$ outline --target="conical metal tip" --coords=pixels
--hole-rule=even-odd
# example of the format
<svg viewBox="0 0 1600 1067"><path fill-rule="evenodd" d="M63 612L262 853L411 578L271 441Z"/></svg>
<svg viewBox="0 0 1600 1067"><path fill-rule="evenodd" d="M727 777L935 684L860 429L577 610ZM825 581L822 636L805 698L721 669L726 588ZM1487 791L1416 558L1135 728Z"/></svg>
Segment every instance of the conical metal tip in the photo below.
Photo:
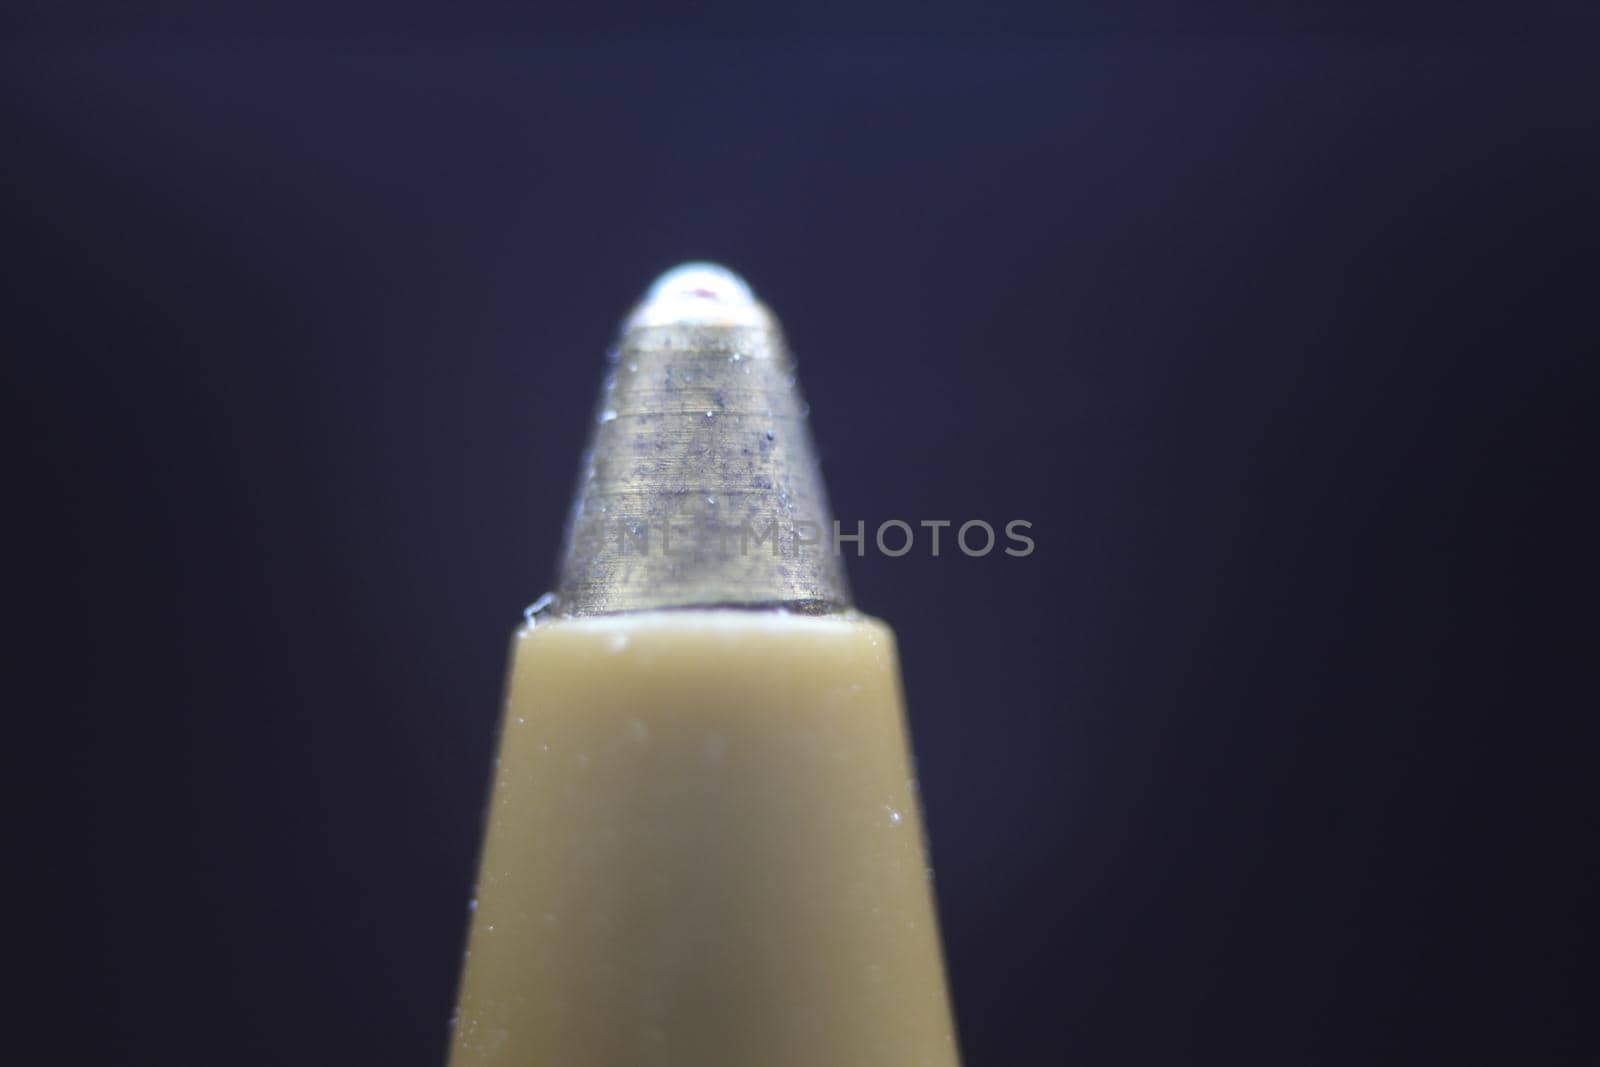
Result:
<svg viewBox="0 0 1600 1067"><path fill-rule="evenodd" d="M580 615L657 609L719 606L778 607L807 612L841 611L851 603L841 560L833 550L833 522L790 356L777 321L737 274L710 263L689 263L668 272L655 282L628 317L604 386L571 517L557 591L557 612Z"/></svg>

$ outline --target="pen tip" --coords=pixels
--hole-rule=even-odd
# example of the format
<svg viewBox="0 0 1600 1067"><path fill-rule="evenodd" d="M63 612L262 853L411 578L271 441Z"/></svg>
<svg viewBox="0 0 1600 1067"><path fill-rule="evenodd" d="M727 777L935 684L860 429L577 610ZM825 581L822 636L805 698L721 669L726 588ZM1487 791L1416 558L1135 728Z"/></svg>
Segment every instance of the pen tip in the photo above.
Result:
<svg viewBox="0 0 1600 1067"><path fill-rule="evenodd" d="M668 270L653 283L628 318L627 328L678 324L689 325L767 326L772 324L770 313L762 306L747 283L733 271L711 262L688 262Z"/></svg>
<svg viewBox="0 0 1600 1067"><path fill-rule="evenodd" d="M556 594L563 615L584 615L675 608L744 607L822 614L847 610L851 601L843 561L821 534L835 529L792 360L777 320L735 273L714 264L692 261L667 272L650 287L627 320L610 359L570 517Z"/></svg>

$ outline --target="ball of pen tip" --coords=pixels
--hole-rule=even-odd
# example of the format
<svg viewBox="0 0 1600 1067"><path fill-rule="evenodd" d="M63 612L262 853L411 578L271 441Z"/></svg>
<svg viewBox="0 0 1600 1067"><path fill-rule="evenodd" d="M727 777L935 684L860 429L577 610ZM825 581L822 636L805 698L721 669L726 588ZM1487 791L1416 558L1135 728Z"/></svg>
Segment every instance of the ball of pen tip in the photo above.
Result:
<svg viewBox="0 0 1600 1067"><path fill-rule="evenodd" d="M667 271L657 278L628 317L624 328L671 325L736 326L770 327L776 325L773 317L757 299L749 285L736 273L718 264L697 261L684 263Z"/></svg>

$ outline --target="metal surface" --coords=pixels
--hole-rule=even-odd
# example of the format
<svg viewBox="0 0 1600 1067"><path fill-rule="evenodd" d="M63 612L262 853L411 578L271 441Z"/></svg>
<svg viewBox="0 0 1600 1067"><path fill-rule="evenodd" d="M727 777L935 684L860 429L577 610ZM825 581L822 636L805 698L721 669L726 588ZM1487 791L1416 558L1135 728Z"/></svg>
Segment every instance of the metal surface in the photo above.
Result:
<svg viewBox="0 0 1600 1067"><path fill-rule="evenodd" d="M663 275L626 321L605 382L569 525L554 611L573 616L691 606L779 607L820 614L849 608L850 598L841 560L833 549L833 524L792 361L776 320L735 274L708 264L690 264Z"/></svg>

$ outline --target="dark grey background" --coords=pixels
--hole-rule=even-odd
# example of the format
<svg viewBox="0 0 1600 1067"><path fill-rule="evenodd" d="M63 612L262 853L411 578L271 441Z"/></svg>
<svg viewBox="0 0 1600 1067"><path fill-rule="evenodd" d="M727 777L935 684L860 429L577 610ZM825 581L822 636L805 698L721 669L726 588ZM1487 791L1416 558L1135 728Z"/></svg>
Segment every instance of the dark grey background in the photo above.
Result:
<svg viewBox="0 0 1600 1067"><path fill-rule="evenodd" d="M966 37L957 7L829 25L767 25L729 8L685 8L692 35L665 16L624 12L625 38L575 8L532 17L312 15L146 24L122 7L75 20L42 5L13 12L3 56L6 425L17 437L15 701L9 709L11 863L30 902L12 913L13 1009L32 1063L439 1064L445 1045L510 628L549 579L606 348L619 316L658 270L704 256L739 268L782 315L796 349L836 509L847 518L1032 520L1034 556L851 561L859 603L899 630L962 1042L969 1064L1593 1062L1593 1011L1577 993L1595 887L1593 688L1572 684L1593 623L1573 559L1587 542L1564 505L1594 492L1579 443L1593 404L1576 373L1595 353L1596 36L1579 8L1379 11L1068 9Z"/></svg>

